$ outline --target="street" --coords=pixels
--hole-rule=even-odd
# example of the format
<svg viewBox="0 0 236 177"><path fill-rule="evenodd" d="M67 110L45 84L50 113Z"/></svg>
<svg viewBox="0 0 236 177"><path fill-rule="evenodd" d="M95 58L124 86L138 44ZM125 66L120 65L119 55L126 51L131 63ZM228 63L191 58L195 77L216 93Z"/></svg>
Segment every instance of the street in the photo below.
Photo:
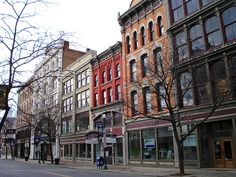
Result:
<svg viewBox="0 0 236 177"><path fill-rule="evenodd" d="M96 170L94 171L83 169L77 169L67 168L59 166L42 164L31 163L27 163L18 161L8 160L0 160L0 177L111 177L109 176L116 177L143 177L143 175L139 176L139 175L126 174L120 173L115 173Z"/></svg>

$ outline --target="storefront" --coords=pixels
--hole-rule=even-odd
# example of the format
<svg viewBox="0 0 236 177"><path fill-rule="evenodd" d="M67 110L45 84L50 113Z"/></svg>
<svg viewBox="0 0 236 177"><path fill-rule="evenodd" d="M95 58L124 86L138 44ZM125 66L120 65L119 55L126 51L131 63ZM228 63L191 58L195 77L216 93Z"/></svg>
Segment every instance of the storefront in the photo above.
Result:
<svg viewBox="0 0 236 177"><path fill-rule="evenodd" d="M206 167L227 168L235 168L236 166L236 120L234 119L229 119L225 120L217 121L207 123L202 126L199 130L200 149L201 159L201 167Z"/></svg>
<svg viewBox="0 0 236 177"><path fill-rule="evenodd" d="M97 130L97 136L95 137L90 137L91 139L89 142L92 144L91 142L92 138L97 138L96 142L94 141L93 140L94 150L94 163L96 159L96 158L100 156L106 156L106 163L111 165L118 164L123 164L124 161L123 156L123 146L122 125L122 117L121 113L114 111L108 111L106 112L98 115L95 120L94 122L95 130ZM102 122L102 126L101 128L101 124ZM105 154L104 152L105 149Z"/></svg>

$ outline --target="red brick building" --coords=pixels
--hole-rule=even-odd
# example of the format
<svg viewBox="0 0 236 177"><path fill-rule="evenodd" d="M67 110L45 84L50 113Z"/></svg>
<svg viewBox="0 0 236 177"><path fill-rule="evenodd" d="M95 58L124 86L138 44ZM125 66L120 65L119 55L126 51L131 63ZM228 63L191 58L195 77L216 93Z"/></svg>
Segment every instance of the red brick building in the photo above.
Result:
<svg viewBox="0 0 236 177"><path fill-rule="evenodd" d="M91 61L92 67L92 84L91 82L92 90L92 112L94 123L94 129L98 130L98 122L104 122L104 124L107 140L105 149L107 154L107 163L111 164L123 162L123 148L122 125L122 116L121 112L122 102L123 77L121 51L121 42L117 42L117 43L98 55L98 56ZM103 156L104 152L104 149L101 142L101 138L99 138L98 142L95 146L96 152L93 156Z"/></svg>

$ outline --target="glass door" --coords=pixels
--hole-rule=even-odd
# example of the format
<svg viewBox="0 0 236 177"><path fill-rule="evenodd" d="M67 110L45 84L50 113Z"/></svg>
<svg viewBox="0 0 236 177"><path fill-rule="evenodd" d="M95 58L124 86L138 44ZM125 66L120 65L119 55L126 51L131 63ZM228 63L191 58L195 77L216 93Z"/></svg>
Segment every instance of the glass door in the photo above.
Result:
<svg viewBox="0 0 236 177"><path fill-rule="evenodd" d="M224 168L230 168L234 166L233 161L232 147L232 143L231 140L216 140L218 141L214 141L214 153L215 163L215 167Z"/></svg>

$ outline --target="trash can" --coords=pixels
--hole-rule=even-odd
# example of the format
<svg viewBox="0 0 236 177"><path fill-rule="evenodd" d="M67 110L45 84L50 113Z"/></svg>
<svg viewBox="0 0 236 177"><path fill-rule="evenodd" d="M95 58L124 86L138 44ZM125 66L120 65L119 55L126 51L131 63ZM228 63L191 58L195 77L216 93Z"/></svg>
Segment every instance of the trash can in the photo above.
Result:
<svg viewBox="0 0 236 177"><path fill-rule="evenodd" d="M58 165L59 165L59 158L55 158L55 164Z"/></svg>
<svg viewBox="0 0 236 177"><path fill-rule="evenodd" d="M101 155L100 157L97 157L96 161L97 167L98 169L102 169L102 167L104 164L104 159Z"/></svg>

